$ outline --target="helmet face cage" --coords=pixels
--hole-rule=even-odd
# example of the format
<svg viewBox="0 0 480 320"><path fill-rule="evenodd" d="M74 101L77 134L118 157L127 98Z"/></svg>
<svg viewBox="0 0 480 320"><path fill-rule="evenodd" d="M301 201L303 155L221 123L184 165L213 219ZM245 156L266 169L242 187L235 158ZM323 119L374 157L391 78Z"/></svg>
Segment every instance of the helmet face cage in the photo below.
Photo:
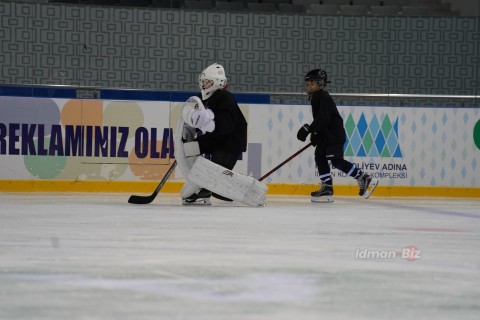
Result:
<svg viewBox="0 0 480 320"><path fill-rule="evenodd" d="M315 81L321 86L326 87L326 86L329 81L327 81L327 73L322 69L316 69L309 71L305 76L304 81Z"/></svg>
<svg viewBox="0 0 480 320"><path fill-rule="evenodd" d="M199 76L198 80L200 89L202 93L202 99L204 100L210 97L213 92L219 89L223 89L226 85L227 81L225 74L224 67L216 63L211 65L204 70L202 72Z"/></svg>

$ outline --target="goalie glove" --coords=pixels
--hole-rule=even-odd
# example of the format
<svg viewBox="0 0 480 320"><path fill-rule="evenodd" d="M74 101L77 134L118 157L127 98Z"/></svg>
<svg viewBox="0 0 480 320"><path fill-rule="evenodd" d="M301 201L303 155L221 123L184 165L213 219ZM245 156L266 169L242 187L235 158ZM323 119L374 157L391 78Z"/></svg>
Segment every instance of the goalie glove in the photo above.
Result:
<svg viewBox="0 0 480 320"><path fill-rule="evenodd" d="M297 134L297 139L303 142L305 142L307 137L308 136L310 132L310 128L308 124L304 124L299 130Z"/></svg>
<svg viewBox="0 0 480 320"><path fill-rule="evenodd" d="M199 129L204 133L209 132L213 132L215 128L214 115L214 113L209 109L204 109L206 110L197 111L193 112L191 116L192 118L192 123L194 127Z"/></svg>
<svg viewBox="0 0 480 320"><path fill-rule="evenodd" d="M205 109L203 105L200 100L200 106L198 103L194 105L188 103L183 106L182 113L182 117L185 123L192 128L196 128L201 129L202 133L211 132L215 130L214 113L209 109Z"/></svg>

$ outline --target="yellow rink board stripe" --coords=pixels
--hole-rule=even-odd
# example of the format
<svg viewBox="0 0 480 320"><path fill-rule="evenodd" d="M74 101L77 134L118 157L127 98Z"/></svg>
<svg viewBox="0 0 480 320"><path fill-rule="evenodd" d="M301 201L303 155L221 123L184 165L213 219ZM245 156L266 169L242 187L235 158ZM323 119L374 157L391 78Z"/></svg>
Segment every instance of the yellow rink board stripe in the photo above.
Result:
<svg viewBox="0 0 480 320"><path fill-rule="evenodd" d="M78 181L56 180L0 180L0 192L123 192L135 194L151 194L159 183L152 181L145 182L107 181ZM406 197L410 196L421 197L451 197L480 198L480 188L468 187L432 187L420 186L416 187L410 186L383 186L380 184L373 195L386 197L390 196L395 197ZM269 189L267 194L284 195L310 195L311 192L319 188L319 184L279 184L273 183L268 185ZM344 196L353 196L358 194L358 186L335 185L334 189L335 195ZM162 192L169 193L179 193L183 185L183 182L167 182L162 189Z"/></svg>

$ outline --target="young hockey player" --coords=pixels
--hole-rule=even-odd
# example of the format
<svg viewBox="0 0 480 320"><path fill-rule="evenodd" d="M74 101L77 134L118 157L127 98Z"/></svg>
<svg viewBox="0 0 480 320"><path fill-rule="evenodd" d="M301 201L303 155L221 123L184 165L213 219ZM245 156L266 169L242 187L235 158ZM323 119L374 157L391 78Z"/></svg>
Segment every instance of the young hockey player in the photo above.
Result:
<svg viewBox="0 0 480 320"><path fill-rule="evenodd" d="M190 122L193 127L201 130L203 134L197 135L194 141L185 143L184 145L186 156L197 154L209 154L212 162L228 169L233 169L242 152L245 152L247 147L247 122L242 113L233 95L227 89L227 80L223 66L215 63L209 66L200 73L198 80L201 93L201 99L205 109L204 111L199 111L194 109L184 108L183 112L186 123ZM210 204L209 199L212 195L211 191L202 188L197 192L183 199L183 204L193 204L197 202L201 203ZM213 194L214 197L228 201L232 201L217 194Z"/></svg>
<svg viewBox="0 0 480 320"><path fill-rule="evenodd" d="M305 141L309 134L312 145L316 146L315 153L315 161L319 174L321 182L321 188L311 193L311 202L333 202L333 185L330 168L328 161L330 160L333 166L350 176L356 179L359 185L359 195L368 198L375 187L378 181L372 181L372 177L368 174L363 172L352 163L344 159L344 146L346 139L346 134L344 129L343 120L338 111L336 104L328 92L324 90L327 84L327 73L322 69L315 69L310 71L306 74L304 79L307 91L312 108L313 117L313 121L310 125L306 124L301 127L297 134L297 138L301 141Z"/></svg>

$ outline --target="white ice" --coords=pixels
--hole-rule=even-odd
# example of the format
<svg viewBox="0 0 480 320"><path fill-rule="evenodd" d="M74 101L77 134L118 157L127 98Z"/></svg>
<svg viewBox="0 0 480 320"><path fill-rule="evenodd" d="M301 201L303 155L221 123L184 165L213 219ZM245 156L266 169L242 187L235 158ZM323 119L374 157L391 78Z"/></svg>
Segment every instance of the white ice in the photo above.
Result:
<svg viewBox="0 0 480 320"><path fill-rule="evenodd" d="M269 197L266 208L253 208L214 199L211 207L181 207L178 195L160 194L153 203L146 205L127 204L128 194L90 194L0 193L0 320L87 319L183 319L218 320L273 319L277 320L322 319L480 319L480 199L372 198L368 200L357 197L336 197L333 204L312 204L308 197Z"/></svg>

